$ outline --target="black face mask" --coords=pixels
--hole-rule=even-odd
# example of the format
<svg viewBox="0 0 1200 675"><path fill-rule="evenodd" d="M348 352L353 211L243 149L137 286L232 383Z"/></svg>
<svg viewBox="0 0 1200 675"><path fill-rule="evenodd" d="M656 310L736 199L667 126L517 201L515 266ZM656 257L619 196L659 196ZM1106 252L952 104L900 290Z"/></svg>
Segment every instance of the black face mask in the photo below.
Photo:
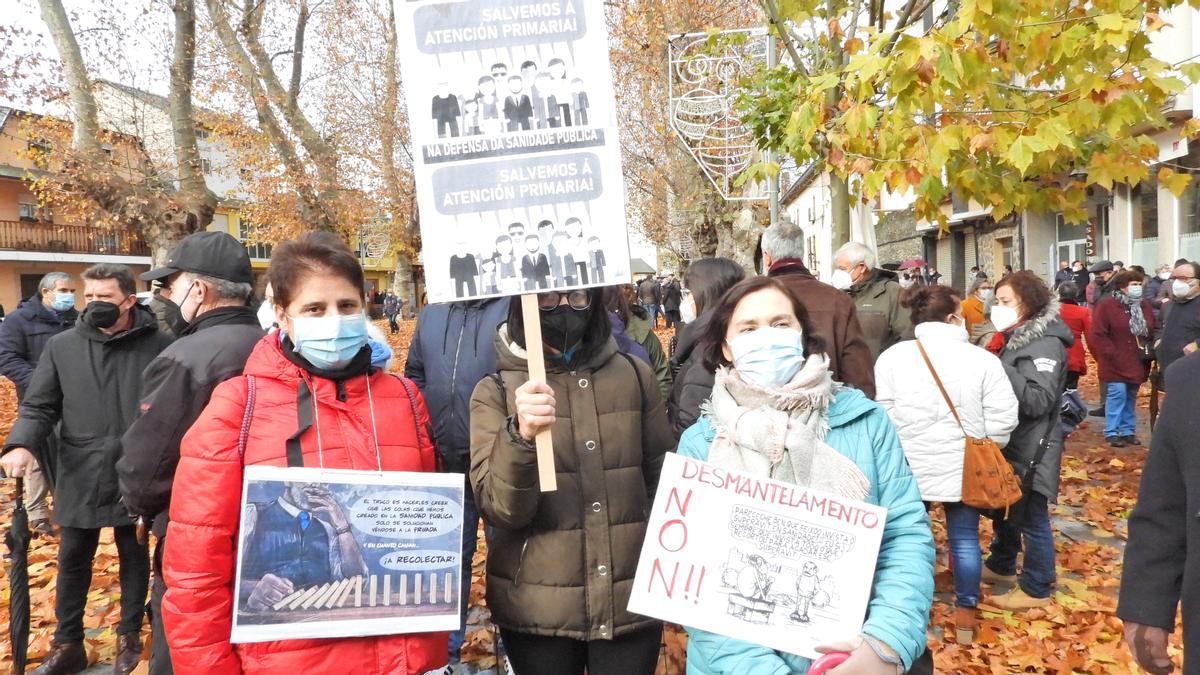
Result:
<svg viewBox="0 0 1200 675"><path fill-rule="evenodd" d="M86 306L82 318L85 323L98 330L102 330L110 328L118 322L121 316L120 307L116 304L104 301L92 301Z"/></svg>
<svg viewBox="0 0 1200 675"><path fill-rule="evenodd" d="M550 311L542 312L541 320L544 344L565 354L583 341L589 317L588 310L576 310L566 305L561 305Z"/></svg>
<svg viewBox="0 0 1200 675"><path fill-rule="evenodd" d="M169 298L160 295L156 298L165 305L165 320L170 328L170 332L176 337L181 337L191 323L183 318L181 308L179 305Z"/></svg>

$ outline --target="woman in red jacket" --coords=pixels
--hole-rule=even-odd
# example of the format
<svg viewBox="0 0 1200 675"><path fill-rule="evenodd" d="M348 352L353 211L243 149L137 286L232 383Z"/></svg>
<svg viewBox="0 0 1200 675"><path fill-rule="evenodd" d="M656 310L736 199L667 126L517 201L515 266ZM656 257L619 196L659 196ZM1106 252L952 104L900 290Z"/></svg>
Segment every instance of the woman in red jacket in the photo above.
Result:
<svg viewBox="0 0 1200 675"><path fill-rule="evenodd" d="M1125 270L1114 276L1110 283L1113 293L1100 301L1096 306L1093 317L1092 330L1088 337L1089 344L1098 361L1099 379L1107 385L1105 412L1105 436L1110 446L1141 445L1141 441L1134 435L1136 421L1135 406L1138 389L1148 377L1148 363L1142 359L1139 344L1152 340L1155 326L1150 303L1143 298L1144 276L1135 271Z"/></svg>
<svg viewBox="0 0 1200 675"><path fill-rule="evenodd" d="M246 413L249 384L245 376L225 382L216 389L209 406L183 439L170 512L169 540L163 568L168 588L163 604L163 618L176 674L303 673L422 673L446 663L447 635L440 633L320 640L296 640L234 645L230 644L236 547L244 465L286 466L289 438L297 435L304 466L377 471L435 471L434 447L427 433L428 415L420 393L400 379L372 368L363 313L363 272L354 255L332 234L311 234L275 247L269 273L281 332L266 335L253 351L243 372L254 379L254 401L241 457L239 439ZM376 428L388 433L377 437Z"/></svg>
<svg viewBox="0 0 1200 675"><path fill-rule="evenodd" d="M1077 300L1078 288L1071 280L1059 285L1057 289L1060 303L1059 316L1071 330L1075 340L1068 350L1068 373L1066 390L1076 390L1081 376L1086 375L1088 368L1083 337L1091 332L1092 324L1091 311L1085 306L1081 306Z"/></svg>

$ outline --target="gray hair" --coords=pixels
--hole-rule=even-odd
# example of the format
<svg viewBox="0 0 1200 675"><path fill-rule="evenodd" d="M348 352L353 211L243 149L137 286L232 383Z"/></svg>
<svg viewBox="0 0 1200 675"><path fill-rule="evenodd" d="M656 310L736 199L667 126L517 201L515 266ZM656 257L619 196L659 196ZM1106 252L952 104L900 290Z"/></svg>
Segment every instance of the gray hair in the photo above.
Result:
<svg viewBox="0 0 1200 675"><path fill-rule="evenodd" d="M877 267L877 257L875 252L869 247L862 243L853 241L845 244L838 249L835 253L833 259L835 262L840 257L845 256L847 260L852 266L862 263L868 268L873 269Z"/></svg>
<svg viewBox="0 0 1200 675"><path fill-rule="evenodd" d="M219 301L227 301L240 303L245 303L254 291L250 283L236 282L210 276L186 272L184 273L194 281L203 281L211 287Z"/></svg>
<svg viewBox="0 0 1200 675"><path fill-rule="evenodd" d="M39 296L42 291L53 290L59 281L68 281L72 278L69 274L58 271L54 271L48 273L41 278L38 285Z"/></svg>
<svg viewBox="0 0 1200 675"><path fill-rule="evenodd" d="M991 285L991 281L986 277L977 277L972 282L969 289L968 295L972 295L976 293L983 284Z"/></svg>
<svg viewBox="0 0 1200 675"><path fill-rule="evenodd" d="M778 223L767 228L762 235L761 244L762 251L774 260L793 259L803 259L804 253L804 232L799 226L786 219L781 219Z"/></svg>

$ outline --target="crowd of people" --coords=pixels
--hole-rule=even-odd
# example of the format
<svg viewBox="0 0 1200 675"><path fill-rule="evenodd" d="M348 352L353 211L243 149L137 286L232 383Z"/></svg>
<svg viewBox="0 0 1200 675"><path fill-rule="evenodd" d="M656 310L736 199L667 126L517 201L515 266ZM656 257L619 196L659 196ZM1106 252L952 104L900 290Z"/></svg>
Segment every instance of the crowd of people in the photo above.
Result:
<svg viewBox="0 0 1200 675"><path fill-rule="evenodd" d="M664 457L668 452L888 509L863 629L821 649L850 653L833 674L933 672L927 640L936 551L929 515L944 516L954 580L954 641L975 641L983 585L1012 585L988 603L1017 613L1049 604L1058 584L1050 506L1058 495L1064 440L1078 420L1065 405L1088 367L1085 346L1098 363L1106 440L1116 448L1139 445L1134 408L1140 386L1153 377L1168 393L1133 516L1120 609L1136 659L1151 672L1167 672L1166 643L1182 588L1200 569L1185 553L1200 535L1184 521L1185 504L1200 494L1200 472L1183 458L1200 424L1190 410L1200 382L1200 329L1200 267L1186 260L1156 274L1110 262L1064 264L1051 285L1032 272L1008 270L995 281L974 273L965 293L942 282L934 268L899 273L882 268L872 248L853 241L836 251L831 283L820 282L805 265L799 228L784 222L763 233L761 277L722 257L692 261L683 273L635 285L538 292L541 344L530 344L519 297L471 300L427 307L419 314L401 378L387 373L392 353L367 316L362 267L334 234L308 234L274 247L265 298L257 300L246 249L223 232L193 234L182 241L166 265L141 275L160 287L149 307L138 303L133 274L121 265L97 264L80 276L85 310L75 311L76 278L55 272L0 327L0 372L15 383L21 406L0 460L7 475L26 479L34 531L58 538L57 625L51 650L35 674L74 674L87 666L82 620L100 531L112 527L119 553L121 606L115 673L130 673L143 656L140 636L149 597L152 673L314 672L395 673L456 672L465 631L233 645L230 641L243 474L246 466L306 466L369 471L450 472L464 475L463 561L472 560L480 517L487 536L486 594L510 667L519 675L653 673L660 654L662 623L628 611L634 575ZM802 657L688 627L689 674L804 672L811 664ZM1001 513L968 503L964 444L993 442L1022 484L1021 501ZM277 603L294 587L285 575L264 567L245 591L259 607ZM553 436L557 491L540 492L535 440L544 431ZM306 517L330 520L329 511L299 511L293 546L299 546ZM382 301L393 333L403 305L390 293ZM980 520L991 517L995 533L985 558L980 543ZM544 354L546 380L530 379L533 350ZM655 333L660 314L675 335L666 350ZM352 529L340 521L326 523L331 546ZM1191 647L1200 639L1194 623L1184 637ZM44 506L52 492L53 526ZM152 554L144 531L157 535Z"/></svg>

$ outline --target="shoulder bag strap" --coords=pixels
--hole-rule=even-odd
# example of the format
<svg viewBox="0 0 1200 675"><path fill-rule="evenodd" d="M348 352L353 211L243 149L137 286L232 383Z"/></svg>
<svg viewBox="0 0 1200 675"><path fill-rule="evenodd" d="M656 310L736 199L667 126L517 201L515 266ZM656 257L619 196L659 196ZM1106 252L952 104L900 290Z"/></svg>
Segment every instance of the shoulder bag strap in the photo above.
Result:
<svg viewBox="0 0 1200 675"><path fill-rule="evenodd" d="M927 354L919 340L915 340L918 348L937 386L961 430L966 435L965 429L963 427L961 420L953 403L943 385L938 375Z"/></svg>
<svg viewBox="0 0 1200 675"><path fill-rule="evenodd" d="M244 413L238 439L238 452L244 463L244 459L250 427L252 420L256 397L256 378L252 375L247 375L247 392Z"/></svg>
<svg viewBox="0 0 1200 675"><path fill-rule="evenodd" d="M419 412L416 403L413 385L407 378L394 375L401 383L406 392L410 405L417 439L420 440L420 435ZM430 439L432 443L432 436Z"/></svg>

